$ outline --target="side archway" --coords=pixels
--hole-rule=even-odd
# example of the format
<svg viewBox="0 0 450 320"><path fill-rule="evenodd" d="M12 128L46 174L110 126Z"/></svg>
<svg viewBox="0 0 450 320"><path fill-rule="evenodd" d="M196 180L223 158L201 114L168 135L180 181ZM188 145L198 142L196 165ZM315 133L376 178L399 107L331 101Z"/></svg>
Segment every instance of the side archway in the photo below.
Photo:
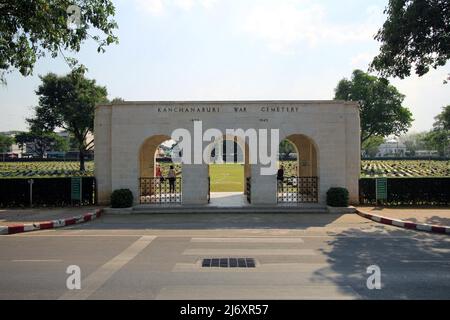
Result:
<svg viewBox="0 0 450 320"><path fill-rule="evenodd" d="M319 177L318 162L318 156L317 147L315 143L312 139L305 135L301 134L293 134L286 137L285 140L289 141L295 149L297 154L297 165L296 176L301 177Z"/></svg>
<svg viewBox="0 0 450 320"><path fill-rule="evenodd" d="M170 137L166 135L154 135L154 136L147 138L141 146L139 151L140 167L140 178L150 178L155 177L156 161L156 154L159 147L162 143L170 139Z"/></svg>
<svg viewBox="0 0 450 320"><path fill-rule="evenodd" d="M314 141L306 135L300 134L293 134L286 137L283 141L288 141L295 151L296 154L295 165L290 167L286 170L287 164L284 162L284 178L278 177L277 194L278 203L318 203L319 199L319 167L318 150Z"/></svg>

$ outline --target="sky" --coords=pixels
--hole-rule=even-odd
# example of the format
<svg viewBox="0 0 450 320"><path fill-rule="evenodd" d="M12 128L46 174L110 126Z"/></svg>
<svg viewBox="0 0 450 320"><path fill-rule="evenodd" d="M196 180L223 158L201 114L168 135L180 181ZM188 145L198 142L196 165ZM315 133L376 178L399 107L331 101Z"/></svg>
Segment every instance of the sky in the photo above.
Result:
<svg viewBox="0 0 450 320"><path fill-rule="evenodd" d="M115 0L119 44L109 46L103 54L97 53L95 43L87 41L80 52L73 55L89 69L88 76L108 89L109 98L120 97L127 100L327 100L334 98L334 89L340 79L350 77L353 70L358 68L367 71L370 61L378 52L380 44L372 38L385 20L383 12L388 0L141 0ZM38 61L32 76L24 77L17 72L7 74L7 86L0 86L0 131L27 130L26 118L32 116L32 108L38 101L35 91L40 83L39 75L53 72L61 75L70 72L69 67L61 57L54 59L48 57ZM444 86L443 82L450 70L450 63L420 78L413 76L404 80L390 79L400 92L406 95L404 105L411 110L415 120L410 131L417 132L431 129L435 117L445 105L450 104L450 84Z"/></svg>

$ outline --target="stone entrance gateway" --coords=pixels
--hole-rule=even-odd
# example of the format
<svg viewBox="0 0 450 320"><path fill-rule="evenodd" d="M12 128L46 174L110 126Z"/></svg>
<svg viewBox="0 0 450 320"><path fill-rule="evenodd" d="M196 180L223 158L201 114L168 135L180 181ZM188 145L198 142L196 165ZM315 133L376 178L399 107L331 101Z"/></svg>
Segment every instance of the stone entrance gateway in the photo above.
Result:
<svg viewBox="0 0 450 320"><path fill-rule="evenodd" d="M99 204L108 204L111 192L116 189L128 188L133 192L135 204L146 203L151 205L165 203L174 204L178 206L207 205L209 198L209 167L208 163L196 164L182 164L182 178L177 178L176 189L167 191L164 183L155 178L155 154L159 145L170 138L174 130L182 128L188 130L194 137L194 122L202 121L203 130L216 128L225 133L229 129L269 129L279 129L279 142L286 139L292 143L298 154L296 177L288 177L281 185L275 175L262 175L260 170L268 165L248 163L249 151L246 141L237 141L236 137L225 136L224 139L234 139L245 151L245 192L252 206L273 206L287 204L317 203L323 206L326 202L326 193L330 187L344 187L349 190L351 203L358 203L358 184L360 172L360 121L358 104L353 102L333 101L256 101L196 102L128 102L98 105L95 114L95 174L97 182ZM212 142L204 142L203 148L207 148Z"/></svg>

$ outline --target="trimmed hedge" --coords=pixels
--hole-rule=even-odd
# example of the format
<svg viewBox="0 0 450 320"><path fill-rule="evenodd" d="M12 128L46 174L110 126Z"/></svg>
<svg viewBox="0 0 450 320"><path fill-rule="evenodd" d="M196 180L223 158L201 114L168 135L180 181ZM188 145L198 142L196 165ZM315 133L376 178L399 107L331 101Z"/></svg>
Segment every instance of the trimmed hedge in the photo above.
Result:
<svg viewBox="0 0 450 320"><path fill-rule="evenodd" d="M382 203L389 205L450 205L450 178L387 178L387 190L388 198ZM376 198L376 179L370 178L365 178L359 180L359 192L360 204L367 204L372 205L377 203Z"/></svg>
<svg viewBox="0 0 450 320"><path fill-rule="evenodd" d="M347 207L349 204L349 193L347 189L345 188L330 188L327 192L327 205L333 207Z"/></svg>
<svg viewBox="0 0 450 320"><path fill-rule="evenodd" d="M68 206L72 205L71 196L71 177L66 178L33 178L33 206ZM29 199L30 187L27 179L0 179L0 207L21 207L30 205ZM84 205L96 204L96 186L94 177L82 177L82 199L81 203Z"/></svg>
<svg viewBox="0 0 450 320"><path fill-rule="evenodd" d="M114 208L127 208L132 207L133 203L133 196L132 192L128 189L119 189L112 192L111 197L111 207Z"/></svg>

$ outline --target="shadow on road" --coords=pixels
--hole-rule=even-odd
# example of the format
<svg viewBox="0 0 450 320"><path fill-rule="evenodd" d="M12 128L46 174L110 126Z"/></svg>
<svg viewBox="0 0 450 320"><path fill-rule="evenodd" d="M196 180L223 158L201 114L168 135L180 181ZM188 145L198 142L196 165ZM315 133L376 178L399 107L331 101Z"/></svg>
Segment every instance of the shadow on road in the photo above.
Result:
<svg viewBox="0 0 450 320"><path fill-rule="evenodd" d="M357 293L361 298L378 299L450 299L450 237L446 235L435 235L426 233L393 228L380 225L374 225L369 232L354 228L338 233L336 237L328 241L329 247L321 250L330 264L330 268L320 269L314 273L314 280L318 281L326 279L333 282L351 294ZM382 290L368 290L366 283L368 278L371 274L367 273L367 267L377 265L381 270Z"/></svg>

